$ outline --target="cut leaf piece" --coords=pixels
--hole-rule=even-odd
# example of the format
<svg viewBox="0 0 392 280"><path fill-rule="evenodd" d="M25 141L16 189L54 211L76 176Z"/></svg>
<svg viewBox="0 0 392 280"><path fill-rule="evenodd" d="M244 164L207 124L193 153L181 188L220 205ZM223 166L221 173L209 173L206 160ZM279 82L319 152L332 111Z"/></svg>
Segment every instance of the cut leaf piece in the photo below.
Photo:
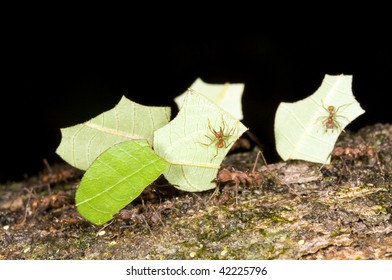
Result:
<svg viewBox="0 0 392 280"><path fill-rule="evenodd" d="M212 182L216 176L221 163L233 144L247 129L240 121L224 111L217 105L204 96L194 92L188 92L185 97L182 107L179 111L177 116L167 125L157 130L154 134L154 149L156 153L170 163L170 167L164 171L164 175L167 180L176 187L182 190L192 192L202 191L214 188L216 185ZM223 137L216 137L215 133L221 134Z"/></svg>
<svg viewBox="0 0 392 280"><path fill-rule="evenodd" d="M242 97L244 89L244 83L229 84L231 83L219 84L212 84L206 83L199 78L197 78L195 82L190 86L190 89L198 93L203 95L218 105L224 110L229 113L235 118L241 120L243 119L242 104ZM178 96L174 99L180 109L187 93L187 91L182 94Z"/></svg>
<svg viewBox="0 0 392 280"><path fill-rule="evenodd" d="M145 188L151 183L156 180L169 165L168 163L156 155L151 148L146 140L135 140L120 143L110 148L99 156L91 165L84 175L76 192L76 205L79 213L94 224L100 225L112 219L114 215L140 195Z"/></svg>
<svg viewBox="0 0 392 280"><path fill-rule="evenodd" d="M322 84L314 94L300 101L293 103L280 103L275 116L274 132L277 151L283 160L294 159L300 159L323 164L330 163L330 155L334 147L336 140L345 127L357 117L365 112L354 98L351 87L352 85L352 75L339 75L335 76L325 75Z"/></svg>
<svg viewBox="0 0 392 280"><path fill-rule="evenodd" d="M118 104L113 108L84 123L61 129L62 136L61 143L55 152L70 164L85 171L95 159L104 151L115 144L126 141L137 139L146 139L152 144L153 131L168 123L170 119L170 107L162 107L146 106L138 104L130 100L123 96Z"/></svg>

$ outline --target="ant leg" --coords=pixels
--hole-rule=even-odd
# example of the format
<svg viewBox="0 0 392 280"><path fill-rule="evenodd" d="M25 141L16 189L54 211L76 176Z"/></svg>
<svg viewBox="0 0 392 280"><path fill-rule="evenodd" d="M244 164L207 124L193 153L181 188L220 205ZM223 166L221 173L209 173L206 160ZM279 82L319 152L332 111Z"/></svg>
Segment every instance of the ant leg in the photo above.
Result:
<svg viewBox="0 0 392 280"><path fill-rule="evenodd" d="M208 144L200 142L194 142L202 145L203 145L207 147L208 147L215 143L216 141L216 139L213 139L206 135L205 135L207 138L211 140L212 141Z"/></svg>
<svg viewBox="0 0 392 280"><path fill-rule="evenodd" d="M216 158L218 154L218 149L219 149L217 145L216 150L216 152L213 158L211 158L210 162L212 162L212 160Z"/></svg>

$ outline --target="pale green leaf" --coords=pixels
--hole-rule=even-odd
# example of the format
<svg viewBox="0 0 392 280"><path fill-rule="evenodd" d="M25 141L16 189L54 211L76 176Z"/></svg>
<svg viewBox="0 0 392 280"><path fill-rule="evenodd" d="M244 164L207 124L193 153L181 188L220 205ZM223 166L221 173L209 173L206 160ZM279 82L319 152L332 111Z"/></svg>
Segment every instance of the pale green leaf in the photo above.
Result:
<svg viewBox="0 0 392 280"><path fill-rule="evenodd" d="M212 182L216 175L221 163L233 144L247 129L239 120L233 117L207 98L195 92L188 92L183 100L183 104L177 116L167 125L157 130L154 134L154 149L156 153L170 163L170 167L164 171L164 175L167 180L176 187L182 190L193 192L202 191L214 188L215 184ZM221 128L225 137L221 147L218 147L218 139L213 135L213 131L220 132Z"/></svg>
<svg viewBox="0 0 392 280"><path fill-rule="evenodd" d="M355 98L352 92L352 75L336 75L338 76L325 75L324 79L321 85L315 93L305 99L292 103L280 103L275 116L275 122L274 126L276 147L279 154L283 160L294 159L300 159L313 162L325 164L330 162L330 155L337 139L340 134L349 123L365 112ZM331 111L327 110L330 106Z"/></svg>
<svg viewBox="0 0 392 280"><path fill-rule="evenodd" d="M244 89L244 83L238 83L232 84L228 83L222 84L214 84L206 83L199 78L197 78L195 82L189 87L191 91L192 90L205 96L218 105L224 110L229 113L235 118L241 120L243 119L242 104L242 97ZM174 99L178 107L181 108L184 99L186 95L187 91L182 94L178 96Z"/></svg>
<svg viewBox="0 0 392 280"><path fill-rule="evenodd" d="M152 144L153 131L168 123L170 119L170 107L164 107L146 106L138 104L130 100L123 96L118 104L113 108L84 123L61 129L62 136L61 143L55 152L70 164L85 171L95 159L104 151L114 145L121 142L137 139L146 139Z"/></svg>
<svg viewBox="0 0 392 280"><path fill-rule="evenodd" d="M76 192L76 205L79 213L94 224L100 225L112 219L114 215L140 195L145 188L159 177L169 164L154 153L146 140L135 140L120 143L113 146L96 158L84 175Z"/></svg>

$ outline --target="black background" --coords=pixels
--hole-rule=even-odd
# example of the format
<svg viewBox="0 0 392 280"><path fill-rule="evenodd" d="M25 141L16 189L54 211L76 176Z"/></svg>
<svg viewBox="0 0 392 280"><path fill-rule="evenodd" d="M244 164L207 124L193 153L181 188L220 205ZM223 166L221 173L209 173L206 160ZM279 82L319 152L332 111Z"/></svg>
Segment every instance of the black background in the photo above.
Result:
<svg viewBox="0 0 392 280"><path fill-rule="evenodd" d="M391 62L391 47L388 34L351 36L347 34L336 38L322 32L317 36L300 36L294 33L284 35L277 33L268 34L261 32L247 36L234 32L223 35L218 32L208 37L202 34L184 36L170 35L163 31L158 35L147 33L140 34L128 33L110 35L85 29L76 34L63 31L59 36L48 32L41 33L30 29L7 43L7 49L4 53L6 63L1 101L2 149L0 181L19 180L27 176L35 175L44 168L43 161L44 157L52 164L62 160L54 153L60 142L60 128L78 124L114 107L123 95L134 101L145 105L172 106L172 118L178 112L173 98L186 90L198 77L209 83L245 83L243 98L244 123L257 136L264 146L266 156L270 163L279 160L275 152L273 126L275 112L280 102L293 102L311 95L320 85L325 74L336 75L340 74L353 75L353 93L366 112L346 128L354 131L366 125L391 122L390 96Z"/></svg>

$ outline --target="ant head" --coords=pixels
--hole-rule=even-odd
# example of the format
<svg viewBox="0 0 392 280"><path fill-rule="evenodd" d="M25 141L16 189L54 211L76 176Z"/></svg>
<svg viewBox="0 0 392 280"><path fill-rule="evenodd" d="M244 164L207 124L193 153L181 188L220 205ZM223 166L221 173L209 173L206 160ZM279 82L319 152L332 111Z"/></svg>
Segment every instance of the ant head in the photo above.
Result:
<svg viewBox="0 0 392 280"><path fill-rule="evenodd" d="M329 106L328 107L328 111L332 112L333 110L334 112L335 107L331 105Z"/></svg>

